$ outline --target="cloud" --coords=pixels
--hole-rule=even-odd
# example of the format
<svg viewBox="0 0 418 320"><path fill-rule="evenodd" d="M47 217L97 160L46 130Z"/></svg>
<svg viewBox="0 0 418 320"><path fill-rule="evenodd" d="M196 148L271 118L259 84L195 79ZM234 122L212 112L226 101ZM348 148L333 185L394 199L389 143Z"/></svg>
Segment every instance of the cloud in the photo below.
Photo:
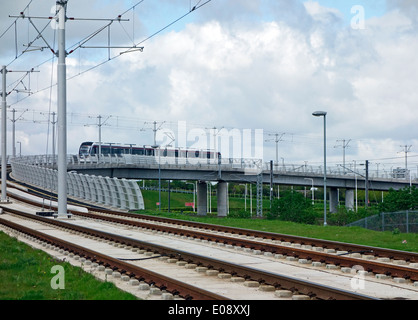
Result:
<svg viewBox="0 0 418 320"><path fill-rule="evenodd" d="M340 10L323 6L314 1L245 1L231 0L220 3L212 1L177 24L143 43L145 51L119 55L120 50L112 50L111 57L118 57L107 62L107 50L96 51L81 49L68 57L68 75L73 78L68 81L68 109L80 118L71 124L69 149L74 152L82 140L97 139L97 115L112 115L103 129L103 139L125 143L152 144L152 121L166 121L164 125L176 132L176 123L185 120L191 129L219 128L262 129L266 132L286 132L279 145L280 155L288 161L299 161L321 162L322 123L310 114L318 109L328 110L327 125L331 158L341 162L341 152L333 149L336 139L352 139L349 156L353 159L382 158L397 154L399 145L416 143L416 83L418 79L417 36L413 31L414 18L407 13L415 10L414 2L400 1L388 1L391 9L384 16L367 19L364 30L356 30L346 25ZM143 39L161 27L151 23L153 14L165 21L172 21L181 12L188 12L190 2L175 1L157 10L151 3L135 8L135 39ZM48 110L50 90L44 90L25 100L34 109ZM129 45L134 25L131 21L124 29L117 25L112 37L118 45ZM51 72L56 73L50 62L41 66L41 73L32 84L39 88L49 87L51 81ZM72 21L71 44L91 32ZM120 1L110 6L102 5L100 16L106 16L126 10ZM45 142L35 137L26 147L27 152L43 152ZM275 143L265 143L265 159L275 159ZM15 62L16 66L32 65L26 55ZM80 15L86 11L71 5L71 14ZM36 59L40 62L52 56L39 52ZM87 10L96 12L95 2L89 2ZM84 73L82 71L103 62L101 66ZM46 129L33 123L33 131ZM96 41L106 44L108 38L104 36ZM174 7L177 11L170 17L167 12ZM52 91L51 98L54 106L56 93ZM94 31L94 26L87 24Z"/></svg>

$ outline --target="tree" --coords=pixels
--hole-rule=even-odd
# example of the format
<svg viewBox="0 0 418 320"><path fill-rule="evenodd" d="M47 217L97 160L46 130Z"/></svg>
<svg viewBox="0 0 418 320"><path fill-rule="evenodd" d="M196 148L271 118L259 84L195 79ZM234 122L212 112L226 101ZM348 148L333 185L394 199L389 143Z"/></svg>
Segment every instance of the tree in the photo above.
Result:
<svg viewBox="0 0 418 320"><path fill-rule="evenodd" d="M390 189L388 193L384 198L383 204L382 202L379 207L380 211L385 212L393 212L403 210L413 210L418 209L418 190L415 186L411 187L406 187L402 189L398 190Z"/></svg>
<svg viewBox="0 0 418 320"><path fill-rule="evenodd" d="M272 208L271 212L266 217L272 219L277 218L283 220L309 224L315 223L316 218L313 210L313 206L310 199L306 199L303 194L291 190L283 192L280 199L274 199L272 203Z"/></svg>

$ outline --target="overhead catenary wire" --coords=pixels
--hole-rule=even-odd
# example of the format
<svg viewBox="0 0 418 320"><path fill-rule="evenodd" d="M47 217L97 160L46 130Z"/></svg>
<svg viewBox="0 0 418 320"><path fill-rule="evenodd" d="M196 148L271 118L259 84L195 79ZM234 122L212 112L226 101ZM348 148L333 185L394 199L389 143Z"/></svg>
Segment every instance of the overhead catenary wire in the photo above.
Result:
<svg viewBox="0 0 418 320"><path fill-rule="evenodd" d="M13 27L19 18L16 18L4 32L0 35L0 39ZM21 12L25 12L29 7L30 5L33 1L34 0L30 0L29 2Z"/></svg>
<svg viewBox="0 0 418 320"><path fill-rule="evenodd" d="M77 74L72 75L67 79L69 80L73 79L94 69L98 68L102 66L108 62L117 58L124 53L132 52L137 49L137 47L146 41L157 35L165 30L177 22L184 18L197 9L210 2L211 0L203 2L202 4L202 0L199 0L196 5L192 7L191 0L189 11L175 20L150 35L139 42L135 43L131 40L135 40L133 36L130 40L133 44L131 48L124 52L119 53L118 55L112 56L108 55L108 59L97 64L83 71L84 70L79 69ZM121 14L123 16L129 12L134 10L141 3L145 1L143 0L138 2L133 6ZM51 82L49 86L32 93L34 94L49 89L56 85ZM73 51L83 46L83 42L79 42L72 47L70 47ZM292 140L283 141L284 144L294 144L295 142L293 139L294 135L290 135ZM84 44L95 36L94 33L84 39ZM17 104L30 96L27 96L19 100L13 104ZM39 29L37 36L45 30L45 26L43 29ZM127 35L128 33L126 30L121 23L120 25ZM112 23L110 23L101 29L104 30ZM353 149L359 149L354 144ZM312 142L307 142L304 144L312 144ZM50 61L52 60L49 59L43 63ZM377 161L380 159L372 160L373 161ZM18 18L15 19L15 24ZM39 67L43 64L41 64L36 67ZM314 140L313 143L317 143ZM30 1L31 4L33 0ZM13 23L11 26L13 27Z"/></svg>
<svg viewBox="0 0 418 320"><path fill-rule="evenodd" d="M107 63L121 56L122 54L132 52L138 50L139 45L149 40L165 30L176 23L183 19L193 12L212 1L213 0L208 0L201 4L200 5L200 0L196 6L181 16L157 31L153 33L139 42L133 45L127 50L116 55L112 57L108 56L108 59L101 62L83 71L80 71L76 74L67 78L67 80L71 80L75 78L91 71L102 66ZM72 53L83 45L80 43L85 43L99 33L108 27L108 23L105 27L100 28L98 32L94 32L72 46L69 47L70 50L69 53ZM141 0L117 17L119 18L135 8L146 0ZM31 94L36 94L44 91L50 89L50 85L49 87L42 88L37 91ZM47 59L47 60L35 66L34 68L38 68L44 64L50 61L52 59ZM24 54L22 52L17 58L12 60L8 65L12 64L15 61ZM29 97L24 97L13 104L16 104L28 98ZM41 32L43 32L46 28L45 26ZM51 85L56 87L56 84ZM114 21L119 19L113 19ZM33 43L34 41L30 42Z"/></svg>

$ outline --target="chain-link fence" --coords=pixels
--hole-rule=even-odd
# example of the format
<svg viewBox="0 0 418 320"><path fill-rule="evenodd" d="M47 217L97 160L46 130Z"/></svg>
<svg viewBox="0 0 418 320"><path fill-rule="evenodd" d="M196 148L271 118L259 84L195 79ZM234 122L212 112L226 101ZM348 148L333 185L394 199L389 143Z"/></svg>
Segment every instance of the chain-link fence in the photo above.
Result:
<svg viewBox="0 0 418 320"><path fill-rule="evenodd" d="M357 226L372 230L379 231L391 231L398 230L403 233L418 233L418 211L413 211L408 210L396 212L386 213L383 212L373 216L368 217L346 225L347 226Z"/></svg>

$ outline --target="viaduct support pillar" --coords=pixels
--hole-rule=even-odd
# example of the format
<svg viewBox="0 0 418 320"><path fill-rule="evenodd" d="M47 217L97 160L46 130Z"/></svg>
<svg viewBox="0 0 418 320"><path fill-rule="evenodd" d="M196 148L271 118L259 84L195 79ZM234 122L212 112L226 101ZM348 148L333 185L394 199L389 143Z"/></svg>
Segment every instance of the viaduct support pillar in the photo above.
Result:
<svg viewBox="0 0 418 320"><path fill-rule="evenodd" d="M227 182L221 181L219 181L217 185L217 212L218 212L217 216L220 217L226 217L228 212L227 203L228 203L227 198L228 191L227 188Z"/></svg>
<svg viewBox="0 0 418 320"><path fill-rule="evenodd" d="M338 189L336 188L330 188L329 201L330 213L335 213L337 212L338 200Z"/></svg>
<svg viewBox="0 0 418 320"><path fill-rule="evenodd" d="M352 210L354 209L354 190L352 189L346 189L345 198L345 205L347 209Z"/></svg>
<svg viewBox="0 0 418 320"><path fill-rule="evenodd" d="M207 212L207 183L203 181L198 181L197 186L197 215L200 216L206 216Z"/></svg>

